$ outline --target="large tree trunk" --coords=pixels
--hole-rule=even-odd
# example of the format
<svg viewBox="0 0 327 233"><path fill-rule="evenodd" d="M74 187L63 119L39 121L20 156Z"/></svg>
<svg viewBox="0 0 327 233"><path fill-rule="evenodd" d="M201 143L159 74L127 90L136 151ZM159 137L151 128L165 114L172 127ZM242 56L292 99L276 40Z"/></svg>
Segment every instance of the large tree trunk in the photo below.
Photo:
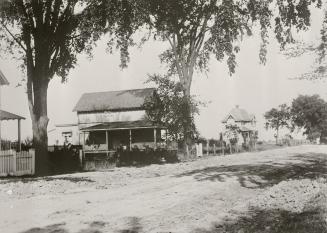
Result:
<svg viewBox="0 0 327 233"><path fill-rule="evenodd" d="M183 109L185 114L185 119L183 127L184 135L184 144L185 154L189 159L190 155L189 151L190 152L193 141L193 128L192 126L193 122L191 108L191 95L190 91L191 87L191 83L187 83L186 81L183 86L184 91L185 105L185 109Z"/></svg>
<svg viewBox="0 0 327 233"><path fill-rule="evenodd" d="M33 86L33 95L28 95L30 113L32 121L33 137L33 144L35 148L35 154L36 158L35 159L36 164L35 165L37 175L42 175L49 174L50 170L50 164L48 158L48 145L47 128L49 120L47 116L47 99L48 81L43 79L34 79Z"/></svg>

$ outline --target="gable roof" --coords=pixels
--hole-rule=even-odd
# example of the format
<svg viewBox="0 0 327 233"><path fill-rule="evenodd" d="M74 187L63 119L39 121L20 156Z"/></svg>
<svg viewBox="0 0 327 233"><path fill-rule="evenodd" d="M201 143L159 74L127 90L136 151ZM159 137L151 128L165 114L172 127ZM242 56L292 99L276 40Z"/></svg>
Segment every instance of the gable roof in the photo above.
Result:
<svg viewBox="0 0 327 233"><path fill-rule="evenodd" d="M115 91L103 92L87 93L83 94L74 108L73 111L80 112L106 111L128 110L132 110L141 109L147 98L153 95L155 88L146 88L142 89L138 89Z"/></svg>
<svg viewBox="0 0 327 233"><path fill-rule="evenodd" d="M2 110L0 110L0 120L11 120L22 119L26 119L23 117L18 115Z"/></svg>
<svg viewBox="0 0 327 233"><path fill-rule="evenodd" d="M0 86L3 85L9 85L9 83L5 76L4 75L1 71L0 69Z"/></svg>
<svg viewBox="0 0 327 233"><path fill-rule="evenodd" d="M242 109L237 106L238 107L233 108L228 115L224 118L222 122L225 123L226 123L229 118L231 117L237 122L250 122L256 117L252 114L249 114L246 110Z"/></svg>

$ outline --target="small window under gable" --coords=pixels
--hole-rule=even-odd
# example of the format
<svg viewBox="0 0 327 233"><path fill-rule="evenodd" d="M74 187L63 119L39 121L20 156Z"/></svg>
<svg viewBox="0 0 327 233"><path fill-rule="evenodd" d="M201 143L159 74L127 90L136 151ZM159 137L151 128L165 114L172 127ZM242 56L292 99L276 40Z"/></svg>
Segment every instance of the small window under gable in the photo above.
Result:
<svg viewBox="0 0 327 233"><path fill-rule="evenodd" d="M229 124L234 124L235 122L234 118L233 118L231 114L227 119L226 123Z"/></svg>

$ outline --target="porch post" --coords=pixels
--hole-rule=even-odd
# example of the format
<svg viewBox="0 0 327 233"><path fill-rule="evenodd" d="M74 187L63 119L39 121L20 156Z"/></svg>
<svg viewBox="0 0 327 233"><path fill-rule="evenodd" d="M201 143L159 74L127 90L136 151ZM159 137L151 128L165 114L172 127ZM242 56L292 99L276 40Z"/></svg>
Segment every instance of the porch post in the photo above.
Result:
<svg viewBox="0 0 327 233"><path fill-rule="evenodd" d="M83 150L85 150L85 131L83 131Z"/></svg>
<svg viewBox="0 0 327 233"><path fill-rule="evenodd" d="M2 150L1 145L2 145L1 141L2 143L1 134L1 115L0 118L0 152ZM1 108L0 110L0 115L1 113Z"/></svg>
<svg viewBox="0 0 327 233"><path fill-rule="evenodd" d="M106 139L107 149L109 152L109 136L108 135L109 131L106 131Z"/></svg>
<svg viewBox="0 0 327 233"><path fill-rule="evenodd" d="M157 147L157 140L156 136L157 130L158 129L154 128L154 149L158 148Z"/></svg>
<svg viewBox="0 0 327 233"><path fill-rule="evenodd" d="M2 145L1 140L2 142L1 135L1 84L0 87L0 152L2 150L1 145Z"/></svg>
<svg viewBox="0 0 327 233"><path fill-rule="evenodd" d="M18 152L22 151L21 150L21 119L18 119Z"/></svg>
<svg viewBox="0 0 327 233"><path fill-rule="evenodd" d="M130 128L129 133L129 148L131 152L132 149L132 132Z"/></svg>

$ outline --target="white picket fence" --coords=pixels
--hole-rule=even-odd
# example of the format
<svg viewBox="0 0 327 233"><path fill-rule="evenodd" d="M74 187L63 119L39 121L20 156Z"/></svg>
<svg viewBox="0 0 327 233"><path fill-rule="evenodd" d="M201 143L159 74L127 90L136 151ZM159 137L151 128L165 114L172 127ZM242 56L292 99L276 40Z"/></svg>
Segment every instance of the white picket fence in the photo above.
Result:
<svg viewBox="0 0 327 233"><path fill-rule="evenodd" d="M35 151L33 150L17 152L13 150L9 150L5 151L0 151L0 176L8 176L8 175L12 176L33 175L35 172Z"/></svg>

